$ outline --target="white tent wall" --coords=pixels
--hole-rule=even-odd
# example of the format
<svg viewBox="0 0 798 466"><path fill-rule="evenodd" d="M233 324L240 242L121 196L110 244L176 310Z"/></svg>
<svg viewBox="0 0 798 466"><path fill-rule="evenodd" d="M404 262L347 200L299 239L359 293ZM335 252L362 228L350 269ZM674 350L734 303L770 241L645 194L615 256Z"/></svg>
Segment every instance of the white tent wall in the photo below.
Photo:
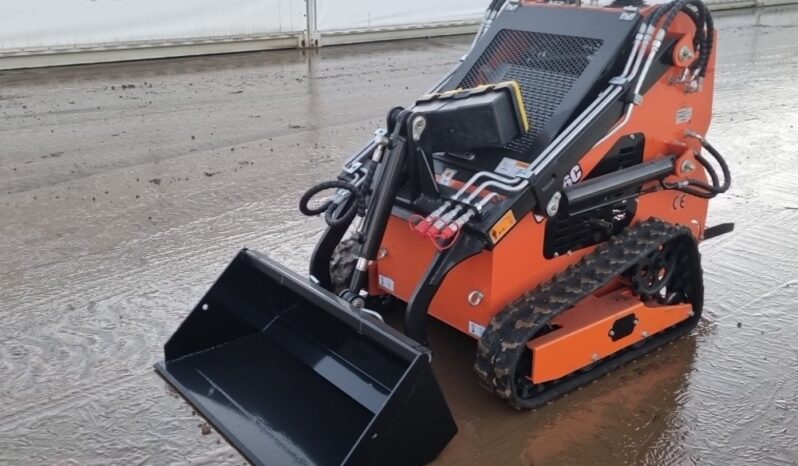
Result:
<svg viewBox="0 0 798 466"><path fill-rule="evenodd" d="M115 43L185 39L204 37L211 38L246 35L300 32L305 29L305 0L3 0L3 13L0 17L0 49L17 49Z"/></svg>
<svg viewBox="0 0 798 466"><path fill-rule="evenodd" d="M5 69L128 60L326 45L474 32L489 0L405 0L398 2L367 0L0 0L3 5L0 21L0 69ZM794 3L798 0L706 0L712 9L729 9ZM610 0L596 0L600 4Z"/></svg>
<svg viewBox="0 0 798 466"><path fill-rule="evenodd" d="M290 48L299 46L307 28L306 0L2 0L3 12L0 16L0 69L140 59L279 48Z"/></svg>
<svg viewBox="0 0 798 466"><path fill-rule="evenodd" d="M405 0L401 2L390 2L367 0L311 0L309 7L310 16L309 25L315 29L308 34L314 44L329 45L418 37L471 33L475 30L490 0Z"/></svg>
<svg viewBox="0 0 798 466"><path fill-rule="evenodd" d="M434 23L473 21L479 20L489 2L485 0L405 0L400 2L364 0L317 0L317 29L322 33L334 31L361 30L378 28L410 26Z"/></svg>

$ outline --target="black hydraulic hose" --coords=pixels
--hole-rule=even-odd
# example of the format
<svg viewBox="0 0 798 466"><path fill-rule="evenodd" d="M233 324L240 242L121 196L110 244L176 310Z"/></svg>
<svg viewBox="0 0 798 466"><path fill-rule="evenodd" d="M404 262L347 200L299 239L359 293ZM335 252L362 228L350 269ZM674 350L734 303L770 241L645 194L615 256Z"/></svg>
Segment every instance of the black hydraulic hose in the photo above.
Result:
<svg viewBox="0 0 798 466"><path fill-rule="evenodd" d="M667 31L669 29L677 14L681 11L685 12L693 21L696 27L696 37L694 41L694 46L696 46L696 41L699 53L699 57L692 69L700 69L699 77L705 77L707 67L712 51L714 44L714 22L711 14L707 6L700 0L674 0L662 8L657 9L651 18L650 24L656 25L666 10L667 12L662 28ZM689 6L695 7L696 11L692 11Z"/></svg>
<svg viewBox="0 0 798 466"><path fill-rule="evenodd" d="M320 192L325 190L337 188L349 190L351 193L352 191L350 183L337 180L332 181L327 181L314 185L305 192L300 199L299 204L299 209L301 213L307 216L316 216L326 211L332 204L332 200L328 200L318 207L314 208L310 207L309 204L310 199Z"/></svg>
<svg viewBox="0 0 798 466"><path fill-rule="evenodd" d="M688 0L685 10L696 14L694 21L696 28L696 42L701 54L705 53L707 45L707 33L706 29L707 23L707 18L710 14L708 9L701 0ZM688 8L691 6L696 9Z"/></svg>
<svg viewBox="0 0 798 466"><path fill-rule="evenodd" d="M701 140L702 147L708 151L714 158L721 168L724 181L722 185L716 187L715 190L718 193L723 193L727 191L731 184L731 174L727 163L719 151L706 140L702 138ZM699 154L696 158L705 167L710 165L704 157Z"/></svg>
<svg viewBox="0 0 798 466"><path fill-rule="evenodd" d="M669 9L667 14L663 23L662 29L667 32L678 14L686 4L687 0L677 0L673 6Z"/></svg>
<svg viewBox="0 0 798 466"><path fill-rule="evenodd" d="M660 4L656 10L652 14L649 20L648 24L656 27L660 20L664 14L672 9L675 4L677 0L673 0L666 4Z"/></svg>
<svg viewBox="0 0 798 466"><path fill-rule="evenodd" d="M358 214L364 217L366 208L367 201L367 197L371 194L371 188L376 171L377 167L377 163L371 160L368 163L367 171L363 182L361 186L361 190L360 203L358 206Z"/></svg>
<svg viewBox="0 0 798 466"><path fill-rule="evenodd" d="M708 173L711 180L711 184L695 179L690 178L678 183L669 183L661 182L666 189L675 189L694 196L705 199L709 199L713 198L718 194L725 193L729 188L731 184L731 174L727 163L716 148L703 138L699 138L703 148L709 152L721 168L723 179L722 185L717 173L707 158L700 154L695 155L696 159Z"/></svg>
<svg viewBox="0 0 798 466"><path fill-rule="evenodd" d="M700 0L686 0L684 11L690 15L696 25L696 39L700 38L698 47L700 51L699 58L693 68L700 69L699 76L704 78L708 63L714 44L714 22L711 13L705 3ZM692 12L687 6L694 6L697 12Z"/></svg>
<svg viewBox="0 0 798 466"><path fill-rule="evenodd" d="M715 37L714 36L715 31L713 18L707 6L701 2L700 3L705 11L706 25L707 32L705 37L706 49L702 49L701 53L700 62L701 70L699 74L700 77L705 77L710 57L713 50Z"/></svg>
<svg viewBox="0 0 798 466"><path fill-rule="evenodd" d="M720 184L719 178L715 169L714 168L703 155L699 154L695 154L696 159L705 169L709 175L711 180L712 186L718 187Z"/></svg>
<svg viewBox="0 0 798 466"><path fill-rule="evenodd" d="M665 18L662 25L662 29L667 31L679 12L683 11L692 18L696 26L696 39L698 43L699 57L692 69L700 69L698 76L702 78L706 75L707 67L714 45L714 22L709 10L701 0L672 0L672 1L657 8L651 16L648 24L655 26L659 23L663 16ZM696 12L692 12L688 5L692 5L696 8Z"/></svg>
<svg viewBox="0 0 798 466"><path fill-rule="evenodd" d="M704 32L705 22L703 15L703 11L699 8L695 10L689 7L694 2L689 2L682 11L689 16L696 28L696 33L693 42L694 51L695 50L700 53L700 51L704 50L705 44Z"/></svg>
<svg viewBox="0 0 798 466"><path fill-rule="evenodd" d="M706 199L710 199L714 198L718 194L712 191L712 187L698 180L693 179L689 179L686 186L679 187L678 190L691 195L701 198Z"/></svg>
<svg viewBox="0 0 798 466"><path fill-rule="evenodd" d="M337 206L329 199L319 206L314 208L309 205L310 200L320 192L331 189L340 189L348 191L351 195L356 197L360 194L358 188L349 182L338 180L332 180L319 183L308 189L301 197L299 203L299 209L301 213L307 216L316 216L329 211Z"/></svg>
<svg viewBox="0 0 798 466"><path fill-rule="evenodd" d="M335 227L346 224L350 224L360 210L359 208L360 198L359 196L354 196L356 197L353 203L349 205L345 202L338 204L334 204L329 207L325 213L325 222L331 227Z"/></svg>
<svg viewBox="0 0 798 466"><path fill-rule="evenodd" d="M299 204L300 212L307 216L315 216L325 213L325 221L329 226L334 227L351 222L355 215L365 215L366 205L366 199L377 165L370 161L363 183L358 187L348 181L334 180L318 183L307 190L300 199ZM310 200L321 192L330 189L341 189L349 192L354 201L351 205L342 212L339 212L341 205L328 200L319 206L314 208L309 205Z"/></svg>

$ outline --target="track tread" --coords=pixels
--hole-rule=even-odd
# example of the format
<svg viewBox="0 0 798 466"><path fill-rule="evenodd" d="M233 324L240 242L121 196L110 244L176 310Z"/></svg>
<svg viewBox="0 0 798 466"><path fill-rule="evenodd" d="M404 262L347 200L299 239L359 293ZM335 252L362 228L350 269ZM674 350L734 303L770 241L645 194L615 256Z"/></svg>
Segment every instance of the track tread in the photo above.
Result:
<svg viewBox="0 0 798 466"><path fill-rule="evenodd" d="M349 281L354 270L357 260L357 253L360 245L354 238L346 238L337 245L334 250L330 260L329 270L334 292L337 294L349 286Z"/></svg>
<svg viewBox="0 0 798 466"><path fill-rule="evenodd" d="M580 300L608 284L647 255L666 243L681 236L687 236L694 241L691 231L684 227L667 223L657 219L651 219L636 224L598 246L581 260L534 289L517 298L494 316L479 341L474 368L483 386L518 409L531 409L546 402L520 398L516 393L515 380L516 366L526 344L541 328L555 317L573 306Z"/></svg>

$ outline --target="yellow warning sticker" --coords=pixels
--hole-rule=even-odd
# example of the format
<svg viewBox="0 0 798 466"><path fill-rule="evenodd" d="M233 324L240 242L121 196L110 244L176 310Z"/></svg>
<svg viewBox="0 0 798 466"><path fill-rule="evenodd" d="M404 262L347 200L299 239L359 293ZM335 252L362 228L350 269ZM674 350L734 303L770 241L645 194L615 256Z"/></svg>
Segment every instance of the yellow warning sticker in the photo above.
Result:
<svg viewBox="0 0 798 466"><path fill-rule="evenodd" d="M490 236L493 243L494 244L498 243L516 223L516 219L511 209L498 221L494 224L490 232Z"/></svg>

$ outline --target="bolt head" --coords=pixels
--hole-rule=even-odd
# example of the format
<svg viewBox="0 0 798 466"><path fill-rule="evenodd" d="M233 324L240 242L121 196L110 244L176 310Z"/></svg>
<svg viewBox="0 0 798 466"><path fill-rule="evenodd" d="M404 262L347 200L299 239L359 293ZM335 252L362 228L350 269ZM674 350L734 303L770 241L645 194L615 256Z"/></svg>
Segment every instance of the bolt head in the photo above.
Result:
<svg viewBox="0 0 798 466"><path fill-rule="evenodd" d="M388 255L388 251L387 248L383 247L381 247L378 252L377 257L377 259L382 259Z"/></svg>
<svg viewBox="0 0 798 466"><path fill-rule="evenodd" d="M478 306L484 299L484 293L479 290L475 290L470 292L467 298L468 301L470 305L474 306Z"/></svg>
<svg viewBox="0 0 798 466"><path fill-rule="evenodd" d="M687 159L689 160L684 160L684 161L681 166L681 171L684 173L690 173L695 169L695 165L692 160Z"/></svg>
<svg viewBox="0 0 798 466"><path fill-rule="evenodd" d="M547 206L547 214L551 217L555 216L558 212L562 195L560 192L556 192L552 197L549 202Z"/></svg>
<svg viewBox="0 0 798 466"><path fill-rule="evenodd" d="M693 58L694 54L692 48L687 45L685 45L680 48L679 54L679 58L683 61L691 60Z"/></svg>

